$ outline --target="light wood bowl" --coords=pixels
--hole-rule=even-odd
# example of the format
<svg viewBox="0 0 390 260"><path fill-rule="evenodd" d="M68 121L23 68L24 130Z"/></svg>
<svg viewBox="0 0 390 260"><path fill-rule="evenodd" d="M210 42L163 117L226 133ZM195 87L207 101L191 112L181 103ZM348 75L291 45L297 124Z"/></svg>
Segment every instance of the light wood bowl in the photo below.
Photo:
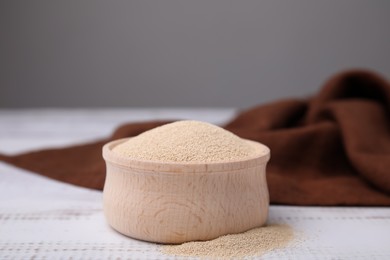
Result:
<svg viewBox="0 0 390 260"><path fill-rule="evenodd" d="M112 151L115 146L128 139L120 139L106 144L103 148L103 156L106 161L107 173L104 189L104 213L109 224L116 230L125 235L138 239L153 242L174 244L192 241L213 239L223 235L243 232L255 227L264 225L268 215L269 196L265 173L266 164L270 157L270 150L265 146L254 141L244 140L257 149L256 156L235 161L212 163L167 163L151 161L141 161L128 158Z"/></svg>

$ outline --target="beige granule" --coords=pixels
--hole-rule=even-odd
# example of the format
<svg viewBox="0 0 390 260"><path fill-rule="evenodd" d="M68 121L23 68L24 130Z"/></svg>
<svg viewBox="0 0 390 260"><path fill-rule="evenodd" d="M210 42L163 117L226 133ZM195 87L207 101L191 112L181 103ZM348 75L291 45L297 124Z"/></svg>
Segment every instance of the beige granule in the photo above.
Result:
<svg viewBox="0 0 390 260"><path fill-rule="evenodd" d="M273 224L267 226L253 229L243 233L223 236L210 241L194 242L190 242L178 245L166 245L161 247L161 250L164 254L180 256L184 256L201 257L209 259L221 259L232 258L236 259L251 256L260 256L273 250L286 247L294 239L294 231L289 225L283 225Z"/></svg>
<svg viewBox="0 0 390 260"><path fill-rule="evenodd" d="M113 151L135 159L171 162L218 162L244 158L254 154L255 150L250 144L232 133L212 124L196 121L179 121L161 126L145 132L115 147Z"/></svg>

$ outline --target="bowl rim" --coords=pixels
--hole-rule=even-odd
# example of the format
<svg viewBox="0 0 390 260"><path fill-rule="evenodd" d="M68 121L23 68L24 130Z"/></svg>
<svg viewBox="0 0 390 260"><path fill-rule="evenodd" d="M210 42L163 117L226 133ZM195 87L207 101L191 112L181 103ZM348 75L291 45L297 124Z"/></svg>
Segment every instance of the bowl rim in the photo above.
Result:
<svg viewBox="0 0 390 260"><path fill-rule="evenodd" d="M232 160L212 162L168 162L145 160L141 160L127 157L113 151L112 150L114 147L134 137L129 137L111 141L105 144L102 149L102 153L104 160L108 163L124 168L139 169L145 171L158 172L190 172L194 173L199 172L214 172L231 171L259 166L268 162L270 158L270 149L265 145L259 142L246 139L242 139L260 151L254 155L237 160Z"/></svg>

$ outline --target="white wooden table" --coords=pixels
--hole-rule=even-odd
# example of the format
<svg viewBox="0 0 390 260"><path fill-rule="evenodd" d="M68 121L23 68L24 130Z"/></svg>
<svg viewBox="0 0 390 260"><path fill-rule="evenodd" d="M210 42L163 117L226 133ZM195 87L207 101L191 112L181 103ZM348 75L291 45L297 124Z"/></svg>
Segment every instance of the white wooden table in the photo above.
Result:
<svg viewBox="0 0 390 260"><path fill-rule="evenodd" d="M159 251L159 245L138 241L121 235L112 230L106 223L102 211L102 192L78 187L48 179L0 162L0 259L179 259L172 256L163 255ZM352 207L305 207L271 206L269 220L273 222L290 224L302 236L303 242L298 245L264 255L261 259L390 259L390 209L375 207L360 208ZM114 109L92 110L45 110L0 110L0 152L12 154L33 149L56 147L88 141L109 135L115 127L123 122L158 119L196 119L218 124L225 122L235 113L232 109Z"/></svg>

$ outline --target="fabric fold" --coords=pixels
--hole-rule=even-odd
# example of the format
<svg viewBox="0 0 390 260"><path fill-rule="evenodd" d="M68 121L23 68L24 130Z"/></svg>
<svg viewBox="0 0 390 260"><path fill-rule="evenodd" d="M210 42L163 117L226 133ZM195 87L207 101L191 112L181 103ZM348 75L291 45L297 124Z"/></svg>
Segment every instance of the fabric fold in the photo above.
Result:
<svg viewBox="0 0 390 260"><path fill-rule="evenodd" d="M337 74L326 82L317 95L306 99L288 99L254 107L241 112L223 127L241 137L261 142L271 148L271 158L267 170L267 177L270 193L270 199L272 204L334 206L339 205L362 206L390 206L390 84L384 79L371 71L355 70ZM114 131L111 137L91 143L59 149L52 149L30 152L14 156L0 155L0 160L51 178L81 186L101 190L104 184L105 172L105 165L101 155L102 146L108 141L137 135L147 130L172 121L157 121L125 124Z"/></svg>

